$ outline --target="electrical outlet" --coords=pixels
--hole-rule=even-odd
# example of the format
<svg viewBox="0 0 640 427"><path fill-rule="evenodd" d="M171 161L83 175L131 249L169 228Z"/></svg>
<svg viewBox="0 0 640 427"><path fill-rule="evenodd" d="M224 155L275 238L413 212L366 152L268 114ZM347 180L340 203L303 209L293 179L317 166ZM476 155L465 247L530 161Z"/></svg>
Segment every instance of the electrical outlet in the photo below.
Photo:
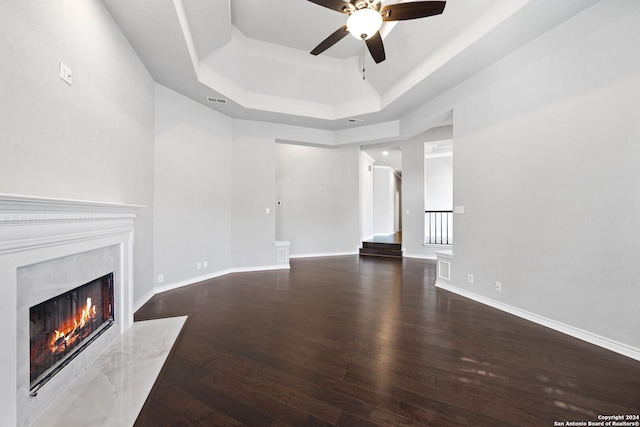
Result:
<svg viewBox="0 0 640 427"><path fill-rule="evenodd" d="M468 274L467 279L468 283L473 284L474 282L474 276L472 274Z"/></svg>
<svg viewBox="0 0 640 427"><path fill-rule="evenodd" d="M197 269L201 269L202 268L202 264L203 263L199 262L197 264Z"/></svg>
<svg viewBox="0 0 640 427"><path fill-rule="evenodd" d="M502 283L497 281L495 283L495 290L499 292L503 291L502 290Z"/></svg>
<svg viewBox="0 0 640 427"><path fill-rule="evenodd" d="M157 283L162 283L164 280L164 276L163 274L159 274L158 277L157 281L159 282Z"/></svg>
<svg viewBox="0 0 640 427"><path fill-rule="evenodd" d="M207 268L208 266L208 261L203 261L203 268Z"/></svg>

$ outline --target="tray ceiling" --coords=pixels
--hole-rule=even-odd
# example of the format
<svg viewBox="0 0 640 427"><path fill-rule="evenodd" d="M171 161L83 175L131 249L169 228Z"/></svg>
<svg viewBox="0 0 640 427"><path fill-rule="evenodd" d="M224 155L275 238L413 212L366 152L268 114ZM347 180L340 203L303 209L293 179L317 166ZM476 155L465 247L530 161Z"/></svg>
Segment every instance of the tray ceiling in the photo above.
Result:
<svg viewBox="0 0 640 427"><path fill-rule="evenodd" d="M384 24L381 30L387 54L387 60L377 65L363 49L364 43L348 36L318 57L308 54L318 43L346 22L347 16L303 0L102 0L155 80L159 83L231 118L310 128L320 131L347 131L351 128L373 126L395 129L399 121L422 105L592 4L595 0L449 0L443 14L423 19ZM227 99L227 104L208 103L206 97ZM361 75L363 52L367 79ZM348 118L362 119L360 124L349 123ZM444 113L438 120L448 120L451 116ZM384 5L404 1L384 1Z"/></svg>

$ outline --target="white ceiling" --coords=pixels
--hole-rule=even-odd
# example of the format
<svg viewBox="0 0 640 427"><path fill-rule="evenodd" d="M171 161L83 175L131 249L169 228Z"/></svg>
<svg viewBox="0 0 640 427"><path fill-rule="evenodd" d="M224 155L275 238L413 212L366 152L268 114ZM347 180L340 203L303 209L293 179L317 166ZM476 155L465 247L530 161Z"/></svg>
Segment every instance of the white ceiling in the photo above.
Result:
<svg viewBox="0 0 640 427"><path fill-rule="evenodd" d="M401 175L402 171L402 147L398 145L387 147L370 147L364 150L374 161L374 166L384 166L389 167L394 170L397 174Z"/></svg>
<svg viewBox="0 0 640 427"><path fill-rule="evenodd" d="M374 166L384 166L389 167L394 170L397 174L402 175L402 145L391 144L382 144L375 146L363 146L362 148L374 161ZM453 150L453 142L450 138L446 140L432 141L424 143L424 151L425 157L451 155Z"/></svg>
<svg viewBox="0 0 640 427"><path fill-rule="evenodd" d="M422 105L592 4L597 0L449 0L442 15L410 21L385 24L382 29L387 60L377 65L365 51L366 81L361 74L364 43L348 36L319 56L312 56L308 52L347 21L345 15L304 0L102 0L155 80L159 83L232 118L309 128L317 132L347 132L348 137L362 130L390 129L399 136L402 120ZM206 103L206 96L228 99L227 105ZM440 120L450 120L450 113L441 115L421 127L438 125ZM363 119L361 124L349 124L347 118ZM405 2L400 0L385 0L383 4ZM414 125L415 131L426 130Z"/></svg>

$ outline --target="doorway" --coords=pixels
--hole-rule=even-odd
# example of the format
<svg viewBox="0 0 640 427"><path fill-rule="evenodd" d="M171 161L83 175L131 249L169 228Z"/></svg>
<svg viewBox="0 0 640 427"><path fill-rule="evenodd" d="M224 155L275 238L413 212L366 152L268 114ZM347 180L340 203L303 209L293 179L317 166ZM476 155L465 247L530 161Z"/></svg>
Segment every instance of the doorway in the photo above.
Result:
<svg viewBox="0 0 640 427"><path fill-rule="evenodd" d="M372 225L362 232L362 241L382 241L402 244L402 146L389 146L366 147L362 149L370 173L362 183L361 191L367 195L366 199L369 203L362 206L363 223Z"/></svg>

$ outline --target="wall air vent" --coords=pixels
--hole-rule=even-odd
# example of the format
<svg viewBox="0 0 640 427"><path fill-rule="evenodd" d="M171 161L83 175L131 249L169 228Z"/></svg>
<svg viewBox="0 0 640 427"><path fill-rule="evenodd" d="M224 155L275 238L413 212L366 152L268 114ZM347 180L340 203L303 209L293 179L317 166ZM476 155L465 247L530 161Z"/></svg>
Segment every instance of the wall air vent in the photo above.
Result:
<svg viewBox="0 0 640 427"><path fill-rule="evenodd" d="M207 101L207 102L217 104L227 104L227 100L222 98L208 97L210 96L206 97Z"/></svg>
<svg viewBox="0 0 640 427"><path fill-rule="evenodd" d="M359 124L363 123L364 120L360 119L353 118L349 118L347 121L348 123L353 124Z"/></svg>

